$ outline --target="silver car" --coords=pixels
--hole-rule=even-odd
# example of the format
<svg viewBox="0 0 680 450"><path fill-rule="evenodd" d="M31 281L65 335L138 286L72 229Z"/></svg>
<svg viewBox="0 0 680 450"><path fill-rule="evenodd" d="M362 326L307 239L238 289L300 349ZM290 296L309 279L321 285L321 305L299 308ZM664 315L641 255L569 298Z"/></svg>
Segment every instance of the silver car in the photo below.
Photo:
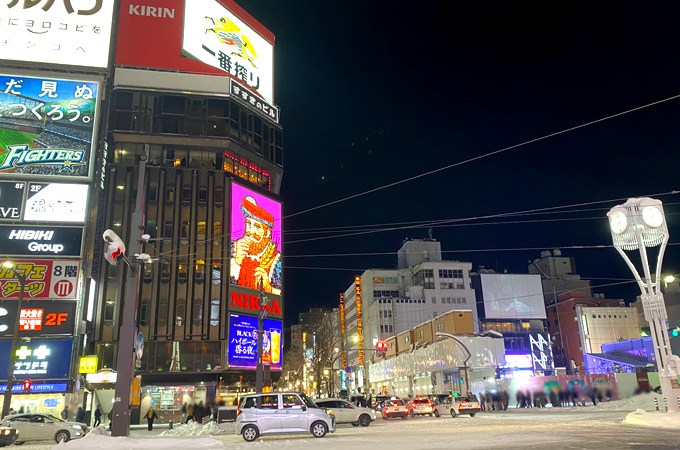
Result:
<svg viewBox="0 0 680 450"><path fill-rule="evenodd" d="M237 412L236 425L236 433L241 435L247 441L253 441L262 435L310 433L315 437L324 437L326 433L335 431L335 418L325 412L303 393L291 392L273 392L269 393L253 394L243 396Z"/></svg>
<svg viewBox="0 0 680 450"><path fill-rule="evenodd" d="M83 423L65 421L60 418L46 414L16 414L6 416L0 423L0 425L14 429L20 433L15 444L19 445L27 441L55 440L57 443L83 437L88 431L87 425Z"/></svg>

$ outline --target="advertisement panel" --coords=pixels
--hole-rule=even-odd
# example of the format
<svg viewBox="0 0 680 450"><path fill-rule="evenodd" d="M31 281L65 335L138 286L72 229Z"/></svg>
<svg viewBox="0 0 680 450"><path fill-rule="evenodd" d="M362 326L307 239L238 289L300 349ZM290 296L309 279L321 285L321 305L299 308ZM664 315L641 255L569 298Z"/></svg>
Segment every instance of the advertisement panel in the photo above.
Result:
<svg viewBox="0 0 680 450"><path fill-rule="evenodd" d="M259 290L261 282L264 291L271 294L281 295L281 238L282 234L281 203L233 182L231 188L231 244L230 277L231 284L255 290Z"/></svg>
<svg viewBox="0 0 680 450"><path fill-rule="evenodd" d="M0 42L2 42L1 59L63 65L104 68L108 66L110 39L112 28L114 0L76 0L60 1L48 0L43 3L39 0L23 1L13 0L0 4L0 15L2 22L0 29Z"/></svg>
<svg viewBox="0 0 680 450"><path fill-rule="evenodd" d="M67 335L72 336L74 331L76 302L72 301L57 302L42 300L33 300L22 305L19 329L19 336L28 336ZM16 319L18 301L0 301L0 336L12 336Z"/></svg>
<svg viewBox="0 0 680 450"><path fill-rule="evenodd" d="M18 380L29 379L33 380L54 379L68 379L70 374L71 358L73 344L72 340L41 340L33 339L28 342L22 341L17 346L14 375ZM0 380L7 380L9 357L11 346L11 340L0 340Z"/></svg>
<svg viewBox="0 0 680 450"><path fill-rule="evenodd" d="M95 130L98 83L91 81L80 81L68 79L26 76L22 75L0 75L0 175L35 177L49 176L87 178L91 176L93 145Z"/></svg>
<svg viewBox="0 0 680 450"><path fill-rule="evenodd" d="M183 37L183 52L193 58L224 71L256 91L268 102L273 103L273 46L248 25L217 0L192 0L185 3Z"/></svg>
<svg viewBox="0 0 680 450"><path fill-rule="evenodd" d="M229 367L236 368L255 369L257 365L257 339L258 317L230 314L229 327L228 362ZM269 363L271 370L281 370L282 334L282 322L277 320L263 319L263 326L264 333L263 340L263 353L262 357L263 363Z"/></svg>
<svg viewBox="0 0 680 450"><path fill-rule="evenodd" d="M13 225L0 225L0 247L5 256L63 256L80 257L83 231L83 227L48 227Z"/></svg>
<svg viewBox="0 0 680 450"><path fill-rule="evenodd" d="M74 300L78 298L78 292L80 268L80 261L76 260L20 260L12 262L16 263L16 270L26 274L26 279L24 295L24 299L63 300ZM20 285L14 275L13 269L2 266L0 259L0 300L13 299L19 299Z"/></svg>
<svg viewBox="0 0 680 450"><path fill-rule="evenodd" d="M23 209L23 199L25 184L24 182L0 181L0 220L20 220Z"/></svg>
<svg viewBox="0 0 680 450"><path fill-rule="evenodd" d="M543 297L543 292L540 275L496 274L480 274L484 305L485 317L489 319L546 319L546 312Z"/></svg>
<svg viewBox="0 0 680 450"><path fill-rule="evenodd" d="M121 66L167 69L206 75L213 75L227 77L234 77L229 70L222 69L220 65L213 66L197 60L182 56L183 44L185 0L165 0L162 7L155 5L143 5L139 0L122 0L116 54L116 65ZM248 39L253 44L263 38L267 46L273 46L274 35L233 1L227 0L213 0L210 4L215 6L209 10L224 11L226 5L228 17L236 17L239 23L247 24L239 31L247 34ZM194 40L201 39L206 30L215 26L204 26L204 22L210 24L209 20L203 18L208 15L199 6L203 2L186 1L187 7L191 12L195 22L200 23L199 28L191 28L190 32ZM273 77L267 86L263 78L255 89L262 96L269 101L273 101ZM223 30L219 29L209 33L213 45L227 46L219 40L217 33ZM252 65L246 60L247 66L243 65L240 58L222 50L228 56L245 68ZM254 47L258 54L258 59L263 58L260 48ZM226 16L215 16L214 19L221 23L220 19ZM239 80L244 76L248 79L250 75L235 76ZM198 54L201 55L207 51L200 48ZM259 36L251 41L251 34ZM237 47L237 41L233 41L232 47ZM273 62L273 58L268 59Z"/></svg>
<svg viewBox="0 0 680 450"><path fill-rule="evenodd" d="M26 203L24 221L59 222L65 222L84 223L87 209L88 185L82 184L38 183L30 183Z"/></svg>

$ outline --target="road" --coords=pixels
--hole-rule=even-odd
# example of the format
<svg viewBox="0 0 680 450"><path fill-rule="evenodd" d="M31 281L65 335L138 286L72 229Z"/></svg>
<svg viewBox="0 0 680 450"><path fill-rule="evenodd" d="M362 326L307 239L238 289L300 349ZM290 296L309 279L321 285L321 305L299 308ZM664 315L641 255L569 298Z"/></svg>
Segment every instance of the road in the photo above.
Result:
<svg viewBox="0 0 680 450"><path fill-rule="evenodd" d="M451 418L417 417L406 420L396 419L386 421L379 418L367 428L339 425L337 431L322 439L317 439L310 436L282 436L261 438L255 443L247 443L238 435L230 434L215 436L230 449L275 448L340 450L357 449L372 445L376 448L396 448L451 449L462 448L466 450L485 449L558 449L562 448L599 450L606 449L680 449L680 442L677 430L635 426L620 423L629 411L603 411L592 408L558 408L511 410L504 412L480 413L475 418L465 417ZM52 448L53 444L23 445L20 450L46 450ZM158 431L134 431L133 436L140 437L156 435Z"/></svg>

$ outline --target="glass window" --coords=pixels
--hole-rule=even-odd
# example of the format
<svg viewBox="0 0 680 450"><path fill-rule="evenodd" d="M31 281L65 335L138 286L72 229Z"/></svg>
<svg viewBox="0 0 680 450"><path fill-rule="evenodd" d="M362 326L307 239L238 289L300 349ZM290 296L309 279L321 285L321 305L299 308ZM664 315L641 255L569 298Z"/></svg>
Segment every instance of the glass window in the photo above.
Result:
<svg viewBox="0 0 680 450"><path fill-rule="evenodd" d="M283 394L282 397L283 409L301 409L303 403L301 399L297 395L289 394Z"/></svg>
<svg viewBox="0 0 680 450"><path fill-rule="evenodd" d="M259 408L264 409L278 409L278 395L264 395L259 398L260 400L260 404Z"/></svg>
<svg viewBox="0 0 680 450"><path fill-rule="evenodd" d="M221 208L223 205L224 190L223 186L217 186L216 188L215 186L215 191L214 200L215 206Z"/></svg>
<svg viewBox="0 0 680 450"><path fill-rule="evenodd" d="M108 322L112 322L114 318L114 302L112 299L108 299L105 304L104 313L104 320Z"/></svg>

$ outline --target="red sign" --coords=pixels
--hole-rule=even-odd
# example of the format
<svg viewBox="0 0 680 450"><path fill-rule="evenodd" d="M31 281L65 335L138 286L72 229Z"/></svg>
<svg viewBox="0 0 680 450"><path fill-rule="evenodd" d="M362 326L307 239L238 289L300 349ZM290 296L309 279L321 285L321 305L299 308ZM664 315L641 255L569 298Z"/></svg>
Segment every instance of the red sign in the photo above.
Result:
<svg viewBox="0 0 680 450"><path fill-rule="evenodd" d="M77 290L80 274L80 261L76 260L22 260L14 261L16 269L5 268L1 263L5 261L0 260L0 300L19 298L21 287L19 281L14 275L14 271L26 274L26 279L24 293L24 299L31 299L73 300L77 298Z"/></svg>
<svg viewBox="0 0 680 450"><path fill-rule="evenodd" d="M179 70L186 72L227 77L231 76L222 70L192 59L181 57L185 0L122 0L121 4L115 65ZM220 0L219 2L271 43L274 44L274 35L239 6L231 0Z"/></svg>

